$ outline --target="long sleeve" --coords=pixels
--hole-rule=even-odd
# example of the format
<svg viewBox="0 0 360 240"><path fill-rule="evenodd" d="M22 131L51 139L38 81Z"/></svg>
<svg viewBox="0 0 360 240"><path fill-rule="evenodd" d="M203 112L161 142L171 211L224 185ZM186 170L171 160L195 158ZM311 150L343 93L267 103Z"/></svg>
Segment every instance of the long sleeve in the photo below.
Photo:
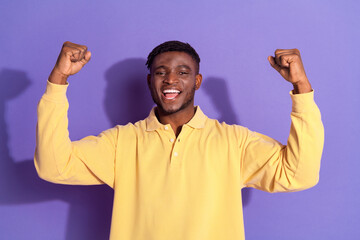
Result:
<svg viewBox="0 0 360 240"><path fill-rule="evenodd" d="M81 185L106 184L113 188L114 182L114 170L115 154L117 134L117 128L113 128L103 132L98 136L89 136L78 141L71 141L69 138L67 113L69 105L66 96L66 90L69 85L59 85L48 82L46 90L38 105L38 120L36 132L36 147L34 159L36 169L39 176L45 180L56 183Z"/></svg>
<svg viewBox="0 0 360 240"><path fill-rule="evenodd" d="M317 184L319 179L320 163L324 141L324 130L319 109L313 99L314 91L307 93L294 95L290 93L293 102L291 116L291 127L290 132L286 146L267 136L255 132L249 131L244 147L243 156L241 160L241 170L242 182L245 187L252 187L269 192L298 191L309 188Z"/></svg>

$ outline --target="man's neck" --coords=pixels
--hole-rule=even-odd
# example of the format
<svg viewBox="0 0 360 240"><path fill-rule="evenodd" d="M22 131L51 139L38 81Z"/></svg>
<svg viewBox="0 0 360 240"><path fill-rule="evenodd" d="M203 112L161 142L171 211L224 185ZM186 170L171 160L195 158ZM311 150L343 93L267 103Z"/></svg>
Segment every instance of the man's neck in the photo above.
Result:
<svg viewBox="0 0 360 240"><path fill-rule="evenodd" d="M192 119L195 114L196 109L192 104L192 106L172 114L163 114L159 108L156 109L156 115L160 123L165 124L170 124L176 136L177 137L180 133L183 125L187 123Z"/></svg>

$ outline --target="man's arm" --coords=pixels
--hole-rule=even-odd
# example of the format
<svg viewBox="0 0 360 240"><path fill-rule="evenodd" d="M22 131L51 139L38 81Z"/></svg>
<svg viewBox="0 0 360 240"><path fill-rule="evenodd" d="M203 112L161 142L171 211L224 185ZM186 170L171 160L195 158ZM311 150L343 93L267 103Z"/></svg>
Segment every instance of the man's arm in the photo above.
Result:
<svg viewBox="0 0 360 240"><path fill-rule="evenodd" d="M115 151L117 143L117 128L110 129L101 133L98 137L90 136L78 141L71 142L69 138L67 113L68 109L68 102L66 96L66 90L68 86L67 80L69 76L79 72L90 59L91 53L88 51L86 46L65 42L60 53L55 66L49 77L45 93L42 97L38 105L38 120L36 134L36 147L34 160L36 169L40 177L48 181L56 183L85 185L94 184L101 184L105 183L112 187L114 182L114 171Z"/></svg>
<svg viewBox="0 0 360 240"><path fill-rule="evenodd" d="M244 152L241 163L241 170L242 182L245 187L251 187L270 192L297 191L312 187L317 183L319 178L320 164L324 140L324 132L320 112L313 99L314 93L308 80L301 60L300 53L297 49L291 49L289 50L275 50L275 57L268 56L268 59L272 67L278 71L286 80L293 84L294 90L290 93L293 103L291 118L292 119L290 132L286 146L273 139L258 133L249 131L244 146Z"/></svg>

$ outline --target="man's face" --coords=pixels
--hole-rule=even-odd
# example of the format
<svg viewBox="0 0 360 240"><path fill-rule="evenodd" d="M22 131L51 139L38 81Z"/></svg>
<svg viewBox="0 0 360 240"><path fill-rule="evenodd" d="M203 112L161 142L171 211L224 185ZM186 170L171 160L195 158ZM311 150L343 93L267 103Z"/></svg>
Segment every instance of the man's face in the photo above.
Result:
<svg viewBox="0 0 360 240"><path fill-rule="evenodd" d="M190 55L184 52L171 51L159 54L154 59L147 79L149 88L154 102L158 105L158 110L165 114L172 114L184 110L193 109L194 105L194 97L195 91L201 86L202 75L197 73L197 65Z"/></svg>

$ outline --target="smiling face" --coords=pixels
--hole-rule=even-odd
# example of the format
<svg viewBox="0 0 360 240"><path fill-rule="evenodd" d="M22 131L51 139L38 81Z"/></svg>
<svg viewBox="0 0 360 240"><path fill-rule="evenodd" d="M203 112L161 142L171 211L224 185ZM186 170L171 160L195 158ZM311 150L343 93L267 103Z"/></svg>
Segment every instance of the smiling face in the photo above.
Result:
<svg viewBox="0 0 360 240"><path fill-rule="evenodd" d="M156 56L151 66L150 73L147 78L149 87L153 100L156 104L160 113L166 115L189 110L193 111L195 90L199 89L202 78L201 74L197 74L197 65L190 55L184 52L172 51L162 53Z"/></svg>

